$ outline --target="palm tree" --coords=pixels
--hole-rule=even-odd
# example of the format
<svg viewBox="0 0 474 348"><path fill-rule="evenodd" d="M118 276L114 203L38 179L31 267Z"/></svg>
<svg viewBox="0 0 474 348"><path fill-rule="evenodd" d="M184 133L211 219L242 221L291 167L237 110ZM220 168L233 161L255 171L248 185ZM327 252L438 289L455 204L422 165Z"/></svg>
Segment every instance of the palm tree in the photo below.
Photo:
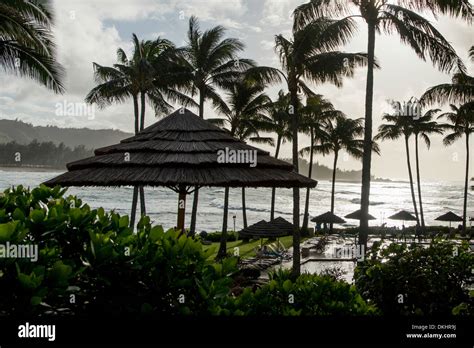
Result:
<svg viewBox="0 0 474 348"><path fill-rule="evenodd" d="M316 21L323 17L344 17L338 21L344 23L345 31L341 32L340 30L333 32L333 36L339 35L348 38L353 35L355 27L355 19L359 18L365 21L368 31L368 64L366 85L364 150L363 159L361 201L362 218L360 222L359 243L366 246L368 233L368 212L370 195L372 142L372 116L374 85L375 51L376 33L398 34L402 42L410 46L421 59L425 60L428 56L441 71L449 72L458 67L464 70L463 64L448 41L441 35L431 23L417 12L427 9L436 14L446 14L462 18L471 22L474 16L474 12L469 0L450 1L432 0L399 0L396 5L387 0L310 0L310 2L299 6L294 12L295 18L294 24L295 30L304 27L309 23Z"/></svg>
<svg viewBox="0 0 474 348"><path fill-rule="evenodd" d="M275 153L274 157L278 158L282 144L288 141L291 141L291 132L290 128L291 116L289 113L290 99L289 93L285 93L283 90L279 90L277 99L273 102L271 104L268 110L267 118L269 121L269 130L277 134ZM274 220L275 204L276 188L272 188L270 220Z"/></svg>
<svg viewBox="0 0 474 348"><path fill-rule="evenodd" d="M85 99L87 103L97 104L101 109L114 103L122 103L131 98L134 106L134 124L135 134L144 129L145 119L146 101L153 107L156 115L169 112L171 106L168 102L179 102L183 104L193 104L192 99L180 92L177 88L183 88L186 84L175 72L176 51L174 46L170 41L161 38L151 41L140 41L134 33L132 39L134 46L133 53L130 60L123 49L119 48L116 53L118 62L111 67L103 66L93 62L95 79L98 85L89 92ZM134 226L138 193L140 191L141 214L146 216L145 200L143 187L134 187L130 227Z"/></svg>
<svg viewBox="0 0 474 348"><path fill-rule="evenodd" d="M464 135L466 143L466 158L465 181L464 190L463 213L463 231L466 231L467 211L467 198L468 192L469 170L469 165L470 153L469 142L470 134L474 133L474 100L458 107L452 104L450 106L452 111L444 113L437 118L446 118L451 124L442 125L444 128L450 132L443 140L444 145L448 146L453 144L453 143Z"/></svg>
<svg viewBox="0 0 474 348"><path fill-rule="evenodd" d="M333 152L334 154L332 179L331 200L331 205L330 209L331 213L334 213L335 198L335 188L337 165L340 151L344 151L348 154L355 158L361 158L363 154L363 147L364 143L363 139L359 139L364 133L363 122L363 118L355 119L348 118L345 116L339 116L333 121L326 122L325 132L327 135L327 139L322 138L322 142L319 146L321 153ZM374 152L379 153L379 149L376 143L372 143L372 149Z"/></svg>
<svg viewBox="0 0 474 348"><path fill-rule="evenodd" d="M411 115L399 114L401 107L398 107L394 114L386 114L381 118L388 123L386 123L379 126L378 133L374 138L376 140L397 140L403 136L405 147L407 166L409 177L412 200L415 214L418 226L420 222L417 205L415 196L413 176L412 172L410 154L409 139L413 134L413 121Z"/></svg>
<svg viewBox="0 0 474 348"><path fill-rule="evenodd" d="M56 61L55 46L52 40L51 26L53 25L53 15L51 9L51 1L46 0L39 2L11 0L1 0L0 5L0 66L8 73L30 78L36 81L57 93L64 93L64 87L62 81L64 70Z"/></svg>
<svg viewBox="0 0 474 348"><path fill-rule="evenodd" d="M226 118L208 119L208 120L222 127L228 126L230 134L242 141L249 140L256 142L273 145L273 138L259 136L260 130L265 130L269 121L266 117L265 113L271 104L271 99L263 92L266 85L260 78L255 78L263 71L267 77L267 73L271 75L267 67L259 67L253 68L242 74L241 78L227 87L227 102L219 106L218 110ZM221 258L225 257L227 248L226 244L227 222L229 187L225 187L224 216L220 247L217 258ZM245 187L242 187L242 208L244 228L247 227L245 196ZM273 68L276 78L277 72Z"/></svg>
<svg viewBox="0 0 474 348"><path fill-rule="evenodd" d="M298 106L300 102L299 92L307 96L315 95L304 81L319 83L330 82L340 87L345 76L353 76L355 67L365 65L367 61L366 55L359 53L346 53L333 50L347 41L347 34L354 30L351 22L339 22L325 18L321 18L293 32L293 37L290 41L281 35L275 36L276 47L285 75L286 82L290 95L290 113L292 117L291 129L292 133L292 158L294 169L297 173L299 169L298 160L298 132L300 128ZM293 223L294 227L293 240L293 263L292 273L295 277L300 274L300 251L299 247L300 241L299 218L299 188L293 188Z"/></svg>
<svg viewBox="0 0 474 348"><path fill-rule="evenodd" d="M431 143L430 136L432 134L443 134L443 127L439 125L436 121L433 121L434 116L441 110L439 109L431 109L426 111L423 116L417 118L413 118L413 125L412 129L415 140L415 150L416 166L417 180L418 194L420 214L421 227L424 231L425 225L423 209L421 187L420 175L419 152L419 138L423 139L429 150Z"/></svg>
<svg viewBox="0 0 474 348"><path fill-rule="evenodd" d="M304 148L299 151L301 155L309 154L309 160L308 177L312 179L313 156L315 151L322 154L328 154L328 152L324 152L322 148L316 148L316 145L328 136L324 127L325 124L336 117L344 116L342 112L334 109L334 107L331 102L319 95L312 96L307 98L306 106L301 109L302 120L301 125L302 132L310 136L310 146ZM309 206L310 190L308 187L306 193L304 214L302 226L303 231L307 231L309 216Z"/></svg>
<svg viewBox="0 0 474 348"><path fill-rule="evenodd" d="M225 32L225 28L221 26L217 26L203 32L201 32L197 18L193 16L189 19L188 40L187 46L181 49L183 67L188 74L188 78L191 83L190 91L193 96L198 94L199 98L199 116L204 119L204 105L206 99L211 100L214 106L223 108L225 103L216 90L216 87L221 88L229 87L235 79L239 78L242 72L255 65L253 61L246 59L238 59L237 54L244 49L244 45L240 40L233 38L224 38ZM194 191L194 195L190 227L190 234L195 234L195 228L199 195L199 189L197 186Z"/></svg>
<svg viewBox="0 0 474 348"><path fill-rule="evenodd" d="M444 138L444 145L450 145L464 134L466 135L466 173L464 195L464 200L463 229L465 230L466 223L467 205L468 178L469 168L469 135L472 131L472 101L474 98L474 78L466 73L466 71L461 69L453 75L452 84L442 84L429 88L421 97L420 102L423 106L436 103L441 104L449 103L452 111L441 115L440 117L445 117L453 124L449 125L443 125L444 128L452 132ZM469 49L469 57L474 63L474 45ZM462 105L458 107L453 104Z"/></svg>
<svg viewBox="0 0 474 348"><path fill-rule="evenodd" d="M464 71L459 71L453 75L451 84L441 84L430 88L424 93L420 99L421 105L423 106L436 103L441 104L449 103L456 104L463 104L472 101L474 98L474 77L470 76ZM469 51L469 57L474 63L474 46L472 46Z"/></svg>

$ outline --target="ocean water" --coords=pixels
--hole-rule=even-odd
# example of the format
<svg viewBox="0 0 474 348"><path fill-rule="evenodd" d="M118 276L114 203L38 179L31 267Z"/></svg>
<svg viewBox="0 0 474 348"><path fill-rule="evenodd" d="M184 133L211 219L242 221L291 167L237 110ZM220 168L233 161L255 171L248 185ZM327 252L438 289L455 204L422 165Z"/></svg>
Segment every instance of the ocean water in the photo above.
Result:
<svg viewBox="0 0 474 348"><path fill-rule="evenodd" d="M404 182L373 182L371 186L371 198L370 213L377 219L370 222L371 226L385 223L389 226L401 226L403 221L388 220L387 217L402 209L413 211L409 184ZM447 223L435 221L434 218L449 210L462 215L463 193L463 184L452 182L424 182L422 186L424 212L426 225L438 225ZM130 210L133 190L131 187L114 188L86 187L82 188L69 188L68 193L76 195L93 208L102 207L107 210L114 210L121 214L129 214ZM176 225L178 195L167 188L145 188L147 204L147 213L155 224L160 224L169 229ZM199 206L196 227L197 231L216 231L222 228L224 188L201 188L199 198ZM260 189L248 188L246 192L247 218L249 224L270 219L270 208L271 188ZM341 217L359 209L361 184L357 183L336 182L335 213ZM0 191L14 185L34 187L61 173L51 172L4 171L0 170ZM321 180L316 188L311 190L309 212L311 217L324 213L330 209L331 182ZM241 188L230 189L228 229L233 230L233 218L235 214L235 230L242 229ZM275 216L282 216L291 222L292 216L292 189L277 189ZM186 204L186 226L189 224L192 205L192 195L189 195ZM468 215L474 216L473 193L470 191L468 198ZM341 226L358 226L358 221L346 219L347 223ZM304 207L305 190L301 190L301 214ZM404 222L407 226L412 223Z"/></svg>

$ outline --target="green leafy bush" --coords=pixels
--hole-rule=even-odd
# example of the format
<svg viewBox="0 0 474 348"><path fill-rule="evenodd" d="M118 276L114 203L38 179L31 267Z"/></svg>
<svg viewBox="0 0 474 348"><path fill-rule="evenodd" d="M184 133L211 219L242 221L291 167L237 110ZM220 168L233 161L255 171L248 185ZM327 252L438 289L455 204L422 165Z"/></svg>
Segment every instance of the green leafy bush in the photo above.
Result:
<svg viewBox="0 0 474 348"><path fill-rule="evenodd" d="M339 315L343 316L352 315L370 315L378 313L376 308L366 303L353 286L343 281L337 281L330 275L302 274L293 282L288 271L278 271L270 275L270 282L253 291L251 288L245 288L242 294L230 302L229 298L224 305L214 308L220 314L230 315L271 316L287 315L292 316L312 316Z"/></svg>
<svg viewBox="0 0 474 348"><path fill-rule="evenodd" d="M0 199L0 243L38 245L39 257L36 263L28 259L10 258L0 258L0 314L28 314L73 313L78 314L105 313L152 313L156 315L186 313L199 313L207 310L208 302L228 294L233 279L228 276L236 271L236 259L228 259L221 263L210 263L206 261L212 251L203 252L201 243L171 230L166 232L159 226L151 226L149 218L145 217L139 222L137 234L129 228L129 219L114 212L106 213L102 208L93 210L74 196L63 197L65 190L53 189L42 186L30 191L20 186L6 191Z"/></svg>
<svg viewBox="0 0 474 348"><path fill-rule="evenodd" d="M5 191L0 197L0 244L25 245L38 246L39 254L36 263L29 259L0 257L0 315L42 316L49 315L73 315L80 316L124 314L128 316L219 315L354 315L375 313L374 307L366 304L353 286L329 276L303 275L294 281L290 280L288 272L280 272L274 275L269 283L257 289L248 288L232 291L238 284L237 258L229 257L218 263L209 260L214 248L204 251L199 238L188 237L173 230L166 231L160 226L152 226L148 217L142 217L135 233L129 227L129 219L114 212L105 212L103 208L93 209L74 196L64 197L65 190L43 186L30 190L20 186ZM288 300L291 294L295 301Z"/></svg>
<svg viewBox="0 0 474 348"><path fill-rule="evenodd" d="M426 248L419 245L408 245L392 244L385 248L381 249L379 243L375 244L364 262L359 263L355 271L355 283L362 296L374 303L386 314L419 315L443 315L472 313L473 304L473 298L469 296L468 288L472 280L472 270L474 266L474 255L470 252L467 243L458 246L448 242L435 242Z"/></svg>
<svg viewBox="0 0 474 348"><path fill-rule="evenodd" d="M200 235L202 239L207 241L214 242L220 242L221 238L222 232L214 232L212 233L207 233L205 234L201 233ZM238 237L238 233L232 231L228 231L226 234L226 238L227 242L237 241L239 239Z"/></svg>

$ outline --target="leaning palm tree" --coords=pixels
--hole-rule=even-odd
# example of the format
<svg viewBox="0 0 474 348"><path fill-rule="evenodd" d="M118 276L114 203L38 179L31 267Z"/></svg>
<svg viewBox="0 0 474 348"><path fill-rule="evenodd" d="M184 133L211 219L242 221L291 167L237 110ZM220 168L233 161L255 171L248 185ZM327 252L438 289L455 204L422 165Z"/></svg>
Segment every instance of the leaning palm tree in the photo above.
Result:
<svg viewBox="0 0 474 348"><path fill-rule="evenodd" d="M474 16L473 7L468 0L447 1L439 0L398 0L396 4L388 0L310 0L310 2L299 6L294 13L295 17L294 26L296 30L323 17L344 17L338 21L345 24L345 32L335 31L333 35L344 35L347 39L354 34L356 18L363 19L368 28L368 64L366 85L364 150L362 174L361 206L362 218L360 222L359 243L366 245L368 233L368 215L371 177L372 135L372 117L374 86L375 52L376 34L383 32L387 34L398 34L402 42L410 46L421 59L425 60L428 56L441 71L449 72L458 67L463 71L465 69L462 62L451 45L437 30L431 23L417 12L429 10L435 14L446 14L463 18L471 23Z"/></svg>
<svg viewBox="0 0 474 348"><path fill-rule="evenodd" d="M419 138L421 138L425 143L429 150L431 144L430 135L435 134L443 134L443 127L437 122L432 120L441 109L430 109L425 112L421 117L413 118L413 125L412 130L415 140L415 149L416 171L417 178L418 196L420 212L420 217L421 227L424 231L425 226L421 187L420 173L419 152Z"/></svg>
<svg viewBox="0 0 474 348"><path fill-rule="evenodd" d="M299 116L298 105L300 101L300 95L312 96L316 94L307 86L306 82L321 83L330 82L340 87L345 76L353 76L356 67L366 65L367 61L366 55L361 53L349 53L334 51L338 47L346 43L348 36L354 29L351 22L340 22L324 18L319 19L293 32L293 39L287 39L282 35L277 35L275 39L277 52L285 74L286 82L290 95L290 113L292 117L291 129L292 133L292 160L295 172L299 171L298 158L298 146ZM300 268L299 189L293 188L293 223L294 227L293 240L293 262L292 273L294 277L300 274Z"/></svg>
<svg viewBox="0 0 474 348"><path fill-rule="evenodd" d="M328 136L324 127L329 121L338 117L342 117L344 114L340 111L335 109L331 102L323 97L322 95L317 95L307 98L305 106L301 110L302 119L301 122L301 132L310 136L310 145L300 150L300 155L309 155L309 160L308 177L312 179L313 159L315 150L315 146ZM309 206L310 190L308 187L306 191L305 206L302 227L302 231L306 231L308 227L309 215ZM329 153L322 150L322 148L318 148L316 152L324 155Z"/></svg>
<svg viewBox="0 0 474 348"><path fill-rule="evenodd" d="M225 118L208 119L210 122L223 127L227 126L231 135L242 141L249 140L255 142L273 145L273 138L260 136L259 132L265 128L269 122L265 114L271 103L271 99L263 92L265 88L265 84L260 80L253 78L259 72L265 71L272 68L259 67L249 69L239 80L235 81L232 85L227 87L227 100L225 104L221 104L218 110ZM219 258L225 257L227 248L226 245L227 221L228 207L229 187L225 187L224 216L220 247L217 256ZM247 225L245 195L245 187L242 187L242 210L244 229Z"/></svg>
<svg viewBox="0 0 474 348"><path fill-rule="evenodd" d="M171 108L170 102L174 103L179 102L183 104L192 104L193 100L179 91L186 84L174 72L178 69L175 67L176 55L175 47L170 41L161 38L151 41L140 41L134 33L132 39L134 46L132 55L130 59L122 48L117 49L117 63L110 67L93 63L95 80L99 84L89 92L85 99L87 103L96 104L101 108L117 103L122 103L132 98L134 110L134 124L135 134L144 129L145 119L146 101L153 107L156 115L167 113ZM143 187L134 187L130 226L134 226L138 196L140 191L141 214L146 215L145 199Z"/></svg>
<svg viewBox="0 0 474 348"><path fill-rule="evenodd" d="M276 144L274 157L278 158L282 144L286 143L287 141L291 141L291 132L290 128L291 116L289 112L290 101L289 94L281 90L278 93L277 99L271 103L267 111L267 116L268 124L266 128L271 132L276 133ZM272 188L270 215L270 220L274 220L275 204L276 188Z"/></svg>
<svg viewBox="0 0 474 348"><path fill-rule="evenodd" d="M53 15L51 9L51 1L45 0L40 2L15 0L1 0L0 5L0 65L7 73L30 78L36 81L57 93L64 93L62 79L64 71L60 64L56 62L55 46L52 40L51 26L53 25Z"/></svg>
<svg viewBox="0 0 474 348"><path fill-rule="evenodd" d="M374 138L376 140L396 140L403 137L405 146L406 159L409 178L412 201L417 223L418 225L420 223L416 199L415 196L414 183L411 164L410 153L409 139L413 134L413 124L412 115L400 114L401 107L398 106L393 114L384 114L382 118L386 123L379 126L378 133ZM400 105L399 101L397 104Z"/></svg>
<svg viewBox="0 0 474 348"><path fill-rule="evenodd" d="M441 114L438 118L445 118L451 123L442 126L450 133L444 137L443 143L447 146L451 145L463 136L465 136L466 152L466 162L464 190L463 213L463 231L466 231L467 211L467 200L468 192L470 147L469 142L470 136L474 131L474 100L458 107L452 104L450 106L452 111Z"/></svg>
<svg viewBox="0 0 474 348"><path fill-rule="evenodd" d="M190 91L193 96L198 94L199 102L199 116L204 119L204 107L206 99L211 101L215 107L224 107L225 102L218 93L216 88L225 88L232 84L233 81L239 78L242 72L255 65L253 61L246 59L238 59L237 54L244 49L244 45L240 40L233 38L224 38L225 32L225 28L221 26L217 26L203 32L200 29L198 21L196 17L192 16L189 21L189 27L187 37L188 41L186 46L180 49L182 58L183 70L188 73L188 78L191 83ZM199 189L197 186L194 191L193 203L190 226L190 234L194 234L195 230L197 211L199 196Z"/></svg>

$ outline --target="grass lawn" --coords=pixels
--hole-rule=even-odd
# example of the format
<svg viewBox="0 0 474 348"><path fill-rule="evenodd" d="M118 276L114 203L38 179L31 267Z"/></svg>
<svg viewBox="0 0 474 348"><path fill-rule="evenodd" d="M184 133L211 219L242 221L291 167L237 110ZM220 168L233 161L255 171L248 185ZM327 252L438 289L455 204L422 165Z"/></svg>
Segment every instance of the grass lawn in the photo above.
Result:
<svg viewBox="0 0 474 348"><path fill-rule="evenodd" d="M245 242L241 240L237 241L227 242L227 253L233 254L235 246L239 248L239 255L243 258L250 258L256 256L255 249L260 246L261 240L250 240L249 242ZM292 246L292 235L279 238L280 243L287 249ZM219 246L219 242L215 242L210 245L203 245L204 250L208 250L210 248L214 248L214 253L209 257L212 259L216 257ZM274 243L276 246L276 241L270 241L267 239L263 239L263 245L266 245ZM301 243L308 238L309 237L301 237Z"/></svg>

